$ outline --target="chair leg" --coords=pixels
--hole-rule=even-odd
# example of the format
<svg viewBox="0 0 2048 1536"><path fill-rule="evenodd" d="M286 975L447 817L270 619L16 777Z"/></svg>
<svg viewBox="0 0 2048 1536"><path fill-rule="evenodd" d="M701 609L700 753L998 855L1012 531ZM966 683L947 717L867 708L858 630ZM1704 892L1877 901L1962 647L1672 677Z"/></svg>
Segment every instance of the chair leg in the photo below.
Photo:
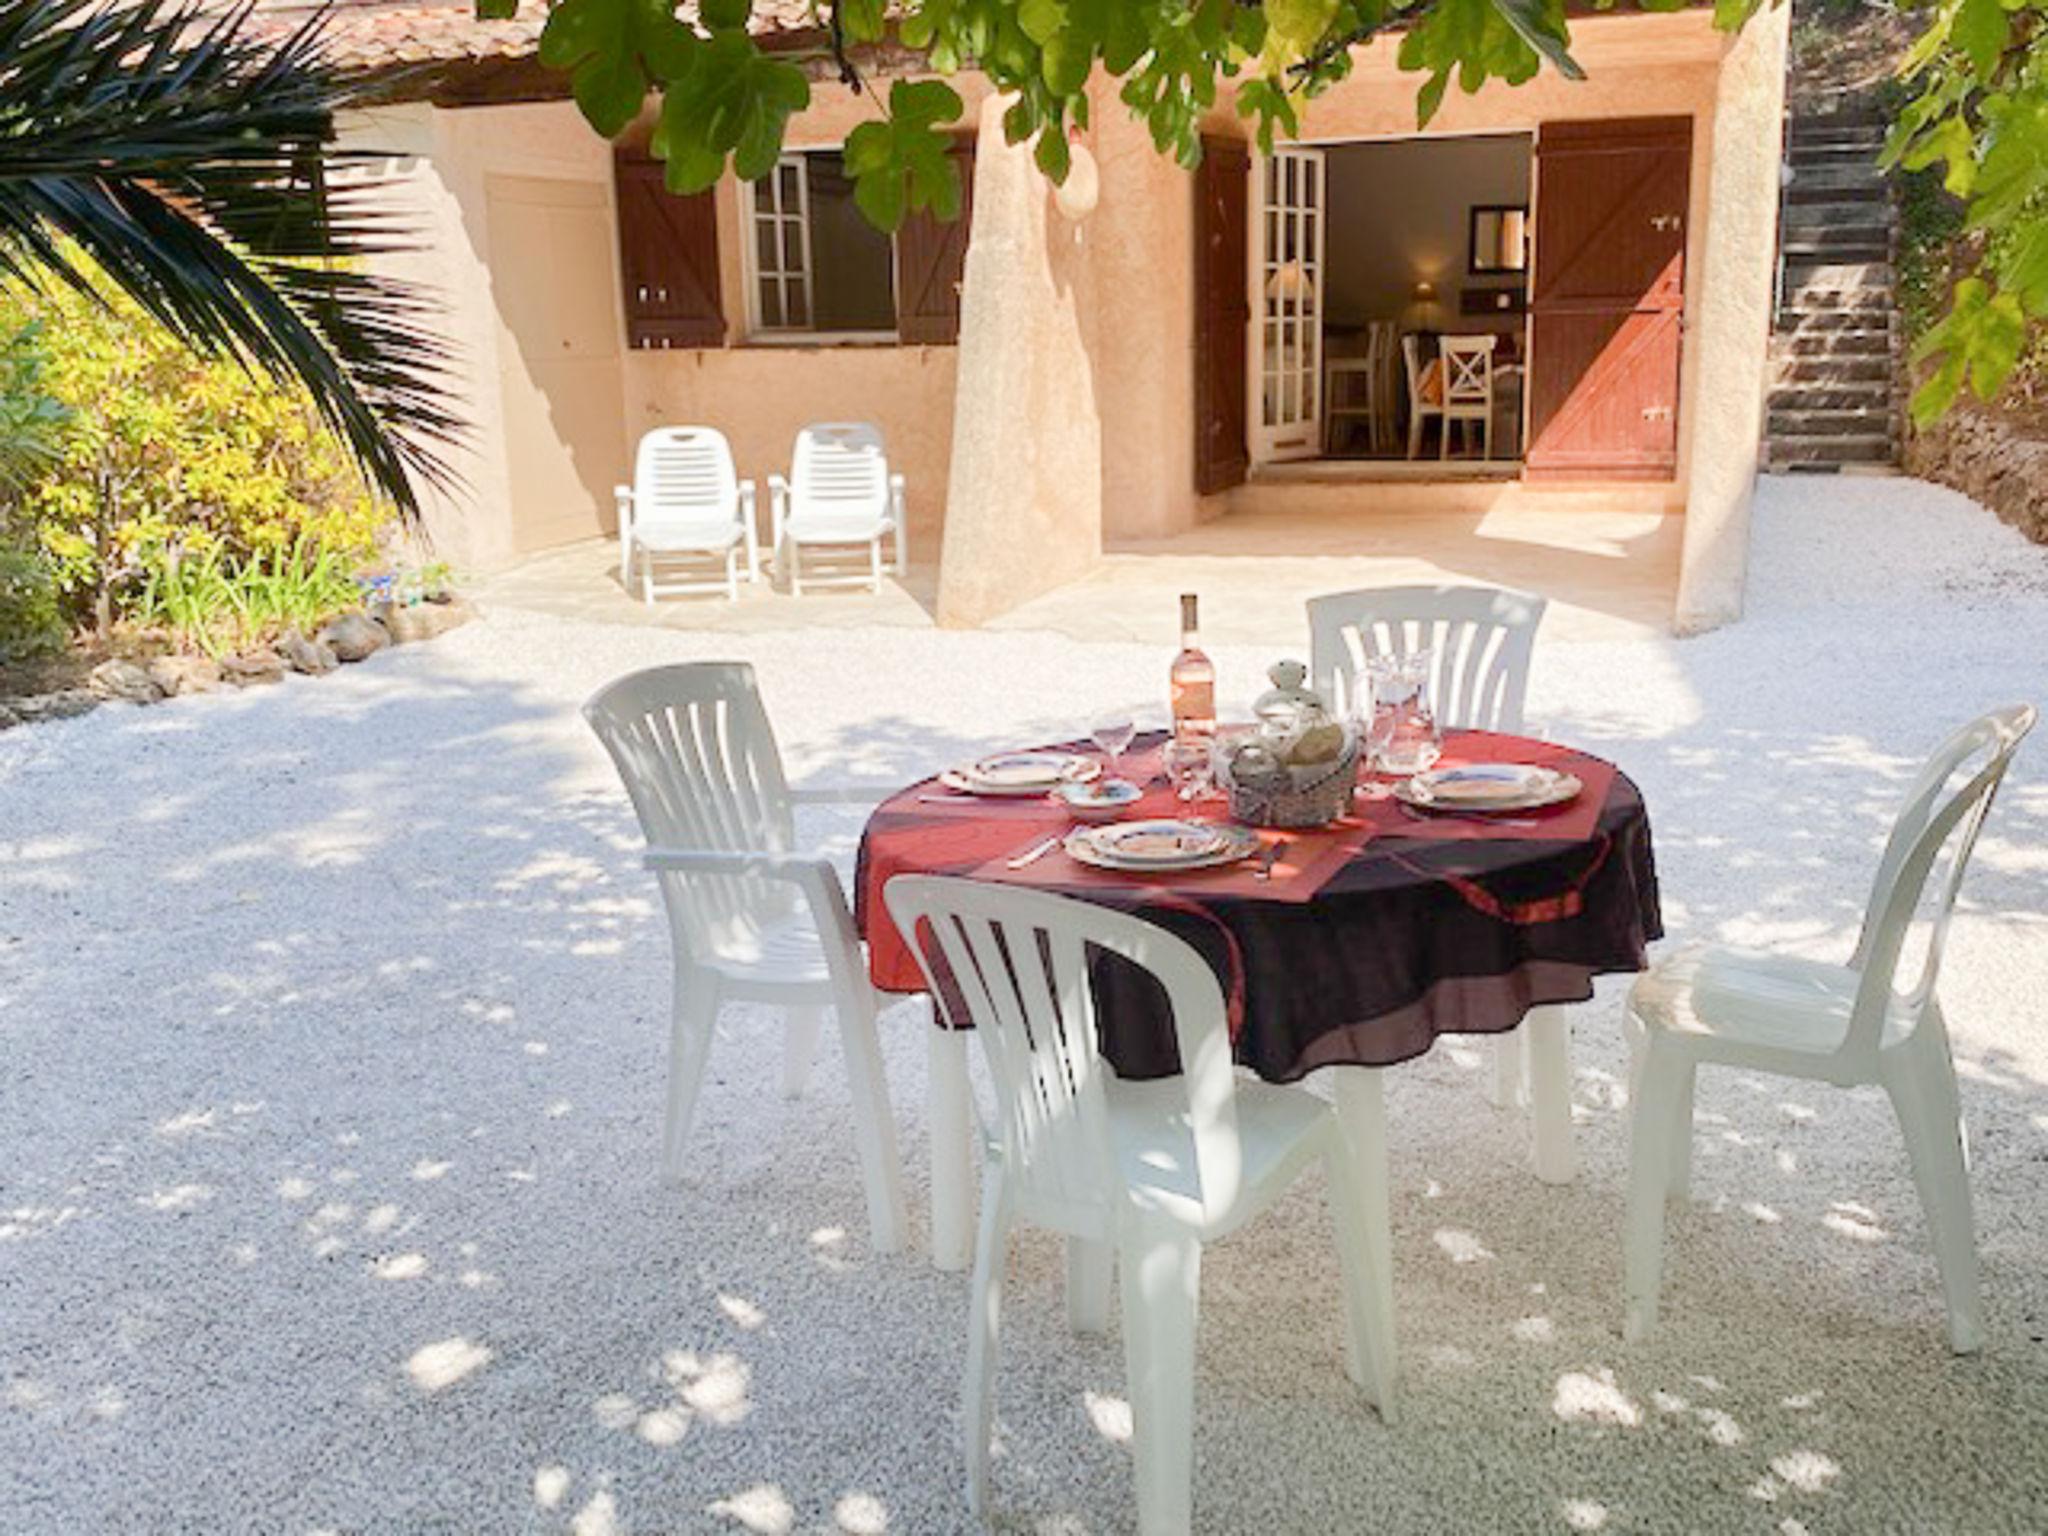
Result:
<svg viewBox="0 0 2048 1536"><path fill-rule="evenodd" d="M736 547L729 547L726 556L726 582L729 601L737 602L739 595L738 556Z"/></svg>
<svg viewBox="0 0 2048 1536"><path fill-rule="evenodd" d="M1697 1071L1695 1063L1687 1063L1678 1074L1679 1080L1671 1122L1671 1145L1668 1152L1669 1168L1668 1197L1683 1203L1689 1199L1693 1144L1695 1091Z"/></svg>
<svg viewBox="0 0 2048 1536"><path fill-rule="evenodd" d="M1452 422L1450 415L1446 412L1439 417L1440 426L1439 437L1439 454L1440 462L1448 461Z"/></svg>
<svg viewBox="0 0 2048 1536"><path fill-rule="evenodd" d="M937 1270L958 1272L968 1267L975 1194L972 1114L969 1082L967 1032L950 1030L928 1020L928 1120L930 1142L932 1263Z"/></svg>
<svg viewBox="0 0 2048 1536"><path fill-rule="evenodd" d="M1114 1275L1114 1248L1109 1242L1068 1235L1065 1240L1066 1280L1066 1300L1069 1326L1075 1333L1100 1334L1107 1332Z"/></svg>
<svg viewBox="0 0 2048 1536"><path fill-rule="evenodd" d="M881 537L878 533L870 542L871 566L871 586L875 595L880 595L882 589L883 567Z"/></svg>
<svg viewBox="0 0 2048 1536"><path fill-rule="evenodd" d="M812 1068L826 1010L819 1006L808 1005L788 1008L783 1057L783 1094L792 1100L803 1098Z"/></svg>
<svg viewBox="0 0 2048 1536"><path fill-rule="evenodd" d="M973 1269L963 1405L966 1494L969 1510L978 1517L984 1515L988 1504L990 1445L994 1424L995 1376L999 1351L1001 1299L1009 1229L1009 1202L1001 1169L990 1165Z"/></svg>
<svg viewBox="0 0 2048 1536"><path fill-rule="evenodd" d="M681 1181L685 1150L708 1059L719 1007L719 987L714 974L677 970L672 1008L669 1078L662 1142L661 1174L668 1183Z"/></svg>
<svg viewBox="0 0 2048 1536"><path fill-rule="evenodd" d="M793 596L802 596L802 588L799 547L794 541L790 541L787 546L788 565L790 589Z"/></svg>
<svg viewBox="0 0 2048 1536"><path fill-rule="evenodd" d="M837 1007L839 1031L853 1103L856 1136L866 1189L872 1247L878 1252L893 1253L903 1248L908 1220L900 1161L874 1011L871 1005Z"/></svg>
<svg viewBox="0 0 2048 1536"><path fill-rule="evenodd" d="M1952 1068L1944 1060L1905 1060L1885 1083L1900 1122L1915 1181L1933 1242L1946 1300L1952 1349L1959 1354L1973 1353L1982 1347L1983 1327L1978 1251L1975 1244L1972 1194L1969 1181L1967 1140Z"/></svg>
<svg viewBox="0 0 2048 1536"><path fill-rule="evenodd" d="M1546 1005L1531 1010L1521 1030L1527 1035L1534 1172L1541 1181L1553 1184L1570 1183L1577 1173L1571 1114L1570 1018L1564 1007Z"/></svg>
<svg viewBox="0 0 2048 1536"><path fill-rule="evenodd" d="M1492 1054L1492 1070L1489 1086L1489 1100L1495 1108L1516 1109L1526 1100L1526 1037L1520 1029L1494 1036L1491 1042Z"/></svg>
<svg viewBox="0 0 2048 1536"><path fill-rule="evenodd" d="M1408 460L1413 461L1419 457L1422 441L1424 420L1422 411L1416 410L1411 415L1407 454Z"/></svg>
<svg viewBox="0 0 2048 1536"><path fill-rule="evenodd" d="M1121 1236L1118 1257L1129 1396L1132 1410L1138 1520L1140 1536L1184 1536L1192 1521L1194 1355L1202 1248L1197 1240L1182 1229L1140 1222Z"/></svg>
<svg viewBox="0 0 2048 1536"><path fill-rule="evenodd" d="M1639 1075L1639 1092L1633 1108L1630 1145L1630 1171L1624 1233L1625 1306L1624 1337L1633 1343L1646 1338L1655 1327L1661 1283L1666 1199L1670 1184L1669 1156L1672 1142L1668 1123L1676 1111L1684 1064L1657 1049L1654 1039L1646 1045Z"/></svg>
<svg viewBox="0 0 2048 1536"><path fill-rule="evenodd" d="M1395 1422L1399 1362L1391 1246L1384 1082L1382 1068L1344 1067L1335 1070L1332 1086L1346 1157L1356 1174L1349 1187L1361 1237L1362 1260L1372 1279L1353 1299L1373 1309L1365 1334L1373 1346L1368 1377L1362 1387L1385 1424Z"/></svg>

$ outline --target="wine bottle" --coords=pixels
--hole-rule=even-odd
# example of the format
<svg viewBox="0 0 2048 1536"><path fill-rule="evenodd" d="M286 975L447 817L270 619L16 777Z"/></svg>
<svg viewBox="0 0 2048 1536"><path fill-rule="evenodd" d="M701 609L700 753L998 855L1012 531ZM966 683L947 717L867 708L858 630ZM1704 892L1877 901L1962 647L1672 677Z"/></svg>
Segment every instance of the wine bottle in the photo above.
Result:
<svg viewBox="0 0 2048 1536"><path fill-rule="evenodd" d="M1182 645L1170 668L1171 706L1174 736L1177 741L1206 741L1214 736L1216 725L1214 665L1198 645L1197 596L1191 593L1181 595Z"/></svg>

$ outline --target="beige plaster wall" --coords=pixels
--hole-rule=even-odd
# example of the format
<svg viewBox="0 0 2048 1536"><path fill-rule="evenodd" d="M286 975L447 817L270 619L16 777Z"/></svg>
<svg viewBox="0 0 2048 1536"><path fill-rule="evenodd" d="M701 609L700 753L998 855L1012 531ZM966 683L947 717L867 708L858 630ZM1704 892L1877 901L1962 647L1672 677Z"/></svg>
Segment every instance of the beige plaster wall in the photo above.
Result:
<svg viewBox="0 0 2048 1536"><path fill-rule="evenodd" d="M453 464L463 483L428 495L424 530L435 553L470 569L489 570L539 549L609 531L614 521L610 489L624 474L627 458L609 150L568 103L444 110L415 105L356 114L341 126L345 144L391 151L389 202L413 223L415 249L379 260L380 270L420 285L436 296L438 323L454 352L449 384L471 429Z"/></svg>

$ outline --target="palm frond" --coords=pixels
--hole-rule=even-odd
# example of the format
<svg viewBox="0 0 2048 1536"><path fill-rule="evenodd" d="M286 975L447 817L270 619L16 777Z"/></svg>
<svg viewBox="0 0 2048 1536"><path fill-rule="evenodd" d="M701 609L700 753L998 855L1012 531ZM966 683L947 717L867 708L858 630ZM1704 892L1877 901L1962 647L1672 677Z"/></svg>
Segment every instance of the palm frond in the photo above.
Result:
<svg viewBox="0 0 2048 1536"><path fill-rule="evenodd" d="M465 431L449 402L450 350L433 328L437 305L426 291L368 271L367 259L408 248L412 235L380 199L379 157L335 146L334 114L360 102L363 87L335 70L325 55L326 11L283 38L255 35L248 3L208 17L186 0L0 0L0 275L33 284L54 277L96 296L110 280L198 353L231 357L278 380L300 384L374 484L409 515L418 511L415 480L444 485L453 479L443 454Z"/></svg>

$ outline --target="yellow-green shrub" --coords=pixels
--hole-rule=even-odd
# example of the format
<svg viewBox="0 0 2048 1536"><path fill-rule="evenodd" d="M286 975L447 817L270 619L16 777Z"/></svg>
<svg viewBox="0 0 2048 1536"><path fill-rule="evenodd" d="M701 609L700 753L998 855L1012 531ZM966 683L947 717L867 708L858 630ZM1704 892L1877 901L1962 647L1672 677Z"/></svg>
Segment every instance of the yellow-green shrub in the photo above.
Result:
<svg viewBox="0 0 2048 1536"><path fill-rule="evenodd" d="M58 459L19 497L13 516L44 552L69 607L105 631L187 562L208 562L230 572L260 569L307 550L351 570L373 558L389 515L370 497L352 463L317 419L302 394L227 362L199 360L124 298L105 308L66 288L33 295L17 289L0 292L0 333L41 320L42 386L69 410Z"/></svg>

